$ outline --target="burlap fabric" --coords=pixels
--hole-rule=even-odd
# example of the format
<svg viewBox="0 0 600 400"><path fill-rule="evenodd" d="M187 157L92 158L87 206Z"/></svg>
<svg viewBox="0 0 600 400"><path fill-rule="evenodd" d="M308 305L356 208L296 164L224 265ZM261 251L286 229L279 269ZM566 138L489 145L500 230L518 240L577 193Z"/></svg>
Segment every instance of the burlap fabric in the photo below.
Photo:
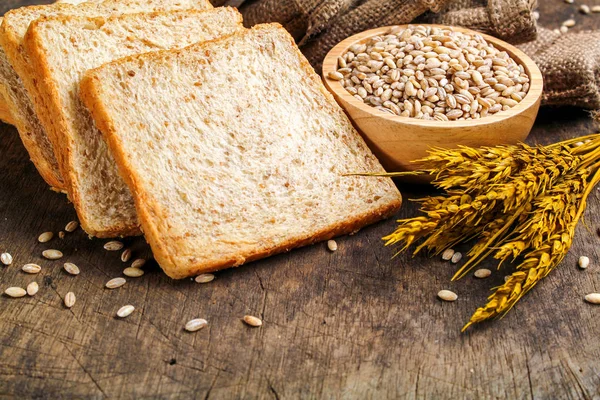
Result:
<svg viewBox="0 0 600 400"><path fill-rule="evenodd" d="M600 85L596 78L600 72L600 32L570 33L561 35L547 29L537 27L532 12L536 5L536 0L228 0L213 0L218 5L232 5L240 8L247 26L265 22L279 22L292 34L315 69L319 71L324 57L335 44L351 35L374 27L414 22L419 23L434 23L461 26L481 31L515 44L526 43L519 46L539 65L545 80L544 104L555 105L571 105L600 110Z"/></svg>
<svg viewBox="0 0 600 400"><path fill-rule="evenodd" d="M543 73L545 88L542 101L547 105L569 105L591 109L600 109L600 31L574 32L562 35L546 28L539 28L538 40L519 46L523 51L532 57Z"/></svg>
<svg viewBox="0 0 600 400"><path fill-rule="evenodd" d="M512 43L520 43L535 40L536 36L536 23L532 13L535 6L535 0L453 0L439 13L428 13L420 18L415 22L424 22L467 27L483 32Z"/></svg>
<svg viewBox="0 0 600 400"><path fill-rule="evenodd" d="M536 25L532 15L533 0L252 0L246 0L240 7L247 26L263 22L279 22L295 37L310 62L318 69L326 53L338 42L351 35L374 27L415 22L425 22L457 25L477 29L514 43L534 39L536 35Z"/></svg>

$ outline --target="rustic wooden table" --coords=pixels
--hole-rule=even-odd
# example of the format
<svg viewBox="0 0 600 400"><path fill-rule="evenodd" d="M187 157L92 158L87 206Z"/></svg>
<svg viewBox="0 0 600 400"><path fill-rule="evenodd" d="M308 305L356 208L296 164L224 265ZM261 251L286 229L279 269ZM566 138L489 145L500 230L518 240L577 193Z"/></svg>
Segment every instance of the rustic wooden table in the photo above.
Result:
<svg viewBox="0 0 600 400"><path fill-rule="evenodd" d="M392 249L383 247L380 238L396 227L392 219L338 240L340 250L330 254L322 243L219 274L214 282L202 286L190 280L174 281L167 278L155 264L148 267L145 275L114 291L103 288L106 281L121 274L123 266L118 253L103 250L104 240L89 240L81 230L42 245L35 240L42 231L59 231L76 215L64 196L49 191L30 163L13 126L0 125L0 250L13 253L14 265L0 268L0 288L37 281L41 287L37 296L16 299L0 296L0 397L5 398L397 398L594 398L600 396L600 307L584 303L583 295L600 290L598 236L600 201L596 194L590 199L585 226L581 224L573 247L563 264L522 301L506 318L460 333L460 329L477 306L484 304L489 288L503 280L504 270L485 280L466 279L450 284L454 268L441 260L404 255L391 261ZM529 142L546 143L596 130L586 111L570 109L542 109ZM541 2L542 23L552 27L576 12L575 7L556 1ZM185 322L200 316L210 321L207 329L191 334L182 330ZM137 257L149 257L148 247L140 238L124 240ZM264 319L264 327L252 330L239 320L246 314L254 314ZM445 287L460 294L456 303L441 303L435 293ZM65 252L65 259L52 262L40 258L45 248L57 248ZM29 261L43 265L41 275L26 275L18 268ZM80 265L82 273L76 277L67 275L60 267L67 260ZM116 319L115 312L125 304L133 304L137 310L125 320ZM582 27L600 26L600 16L576 16ZM427 188L401 187L406 199L427 193ZM593 262L586 272L576 268L578 256L587 254ZM72 310L63 307L63 297L72 290L78 298ZM0 7L0 14L12 7L32 1L5 0ZM406 201L400 216L415 216L415 206Z"/></svg>

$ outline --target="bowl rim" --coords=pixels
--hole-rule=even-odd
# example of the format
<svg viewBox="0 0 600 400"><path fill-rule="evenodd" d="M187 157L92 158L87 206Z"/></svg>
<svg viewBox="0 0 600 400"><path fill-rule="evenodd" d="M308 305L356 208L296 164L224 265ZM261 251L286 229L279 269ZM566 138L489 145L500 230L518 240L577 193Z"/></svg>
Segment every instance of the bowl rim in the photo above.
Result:
<svg viewBox="0 0 600 400"><path fill-rule="evenodd" d="M401 24L380 27L364 31L351 36L340 42L330 50L323 61L322 70L323 80L327 88L352 106L376 117L409 125L453 128L472 127L497 123L522 113L538 103L543 91L543 77L539 68L531 58L514 46L502 40L481 32L466 28L448 25L432 24ZM406 28L410 26L421 26L451 29L458 32L481 35L486 41L493 44L497 48L507 52L516 61L523 66L530 79L530 88L523 100L513 107L507 110L503 110L495 114L472 120L443 121L418 119L413 117L394 115L377 109L358 100L345 89L340 82L327 78L329 72L336 71L338 64L337 60L338 56L345 53L352 45L363 42L372 37L384 33L395 27Z"/></svg>

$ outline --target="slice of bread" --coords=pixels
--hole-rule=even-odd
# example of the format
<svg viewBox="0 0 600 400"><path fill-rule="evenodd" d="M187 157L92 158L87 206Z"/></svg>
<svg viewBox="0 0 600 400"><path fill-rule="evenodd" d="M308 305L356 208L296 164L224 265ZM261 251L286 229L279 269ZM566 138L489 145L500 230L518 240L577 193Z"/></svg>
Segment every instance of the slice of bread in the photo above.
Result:
<svg viewBox="0 0 600 400"><path fill-rule="evenodd" d="M10 122L16 127L23 144L36 168L44 180L55 190L64 190L64 185L59 170L58 164L53 152L52 146L39 121L20 78L11 66L4 51L0 48L0 88Z"/></svg>
<svg viewBox="0 0 600 400"><path fill-rule="evenodd" d="M219 8L208 11L179 11L164 13L131 14L110 18L60 17L38 20L31 25L25 40L25 47L30 56L35 76L39 77L39 91L47 108L41 115L50 136L55 138L54 144L68 185L69 194L76 208L83 228L91 235L102 237L133 234L140 231L130 191L119 175L115 162L87 110L80 100L78 93L80 79L87 70L128 55L164 49L179 48L232 33L243 28L241 15L234 8ZM132 100L145 102L145 98Z"/></svg>
<svg viewBox="0 0 600 400"><path fill-rule="evenodd" d="M42 176L50 186L56 189L64 190L66 185L63 181L52 145L36 114L38 104L33 104L31 99L36 97L36 77L31 75L28 68L29 62L26 54L22 53L22 41L31 22L45 16L67 15L106 16L131 12L145 12L178 9L206 9L212 7L207 0L179 0L175 2L168 0L93 0L80 5L64 4L57 3L49 5L24 7L7 12L0 28L0 43L4 49L0 53L0 80L6 87L10 94L6 100L11 115L31 159Z"/></svg>
<svg viewBox="0 0 600 400"><path fill-rule="evenodd" d="M23 85L20 79L10 64L3 49L0 46L0 98L2 102L0 106L0 119L11 124L15 125L22 141L36 168L47 183L56 190L62 190L64 186L59 171L57 162L46 134L39 135L43 130L34 112ZM0 26L3 21L0 17Z"/></svg>
<svg viewBox="0 0 600 400"><path fill-rule="evenodd" d="M383 172L381 166L294 43L292 37L278 24L261 25L222 39L191 46L186 49L134 56L108 64L88 72L81 85L82 97L107 141L121 171L132 191L144 233L159 264L170 278L181 278L238 265L300 246L354 231L396 212L401 204L401 196L390 178L368 178L344 175L359 171Z"/></svg>

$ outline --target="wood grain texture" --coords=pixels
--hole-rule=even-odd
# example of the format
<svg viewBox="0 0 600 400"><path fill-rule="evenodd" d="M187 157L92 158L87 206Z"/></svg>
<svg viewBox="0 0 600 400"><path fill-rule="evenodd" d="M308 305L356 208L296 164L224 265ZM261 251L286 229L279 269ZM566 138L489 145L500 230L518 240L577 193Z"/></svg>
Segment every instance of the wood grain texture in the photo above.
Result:
<svg viewBox="0 0 600 400"><path fill-rule="evenodd" d="M36 280L41 286L37 296L13 299L0 295L0 398L200 398L235 399L355 398L360 399L432 398L589 399L600 396L600 323L600 307L584 303L583 295L600 289L600 240L595 232L600 225L600 197L597 191L590 198L585 224L580 226L572 249L561 266L525 297L507 317L460 334L460 328L505 274L502 270L483 280L468 278L450 284L455 267L436 259L404 255L392 260L393 249L383 247L380 238L396 226L392 219L338 240L339 250L331 254L323 243L221 273L210 284L170 280L150 263L144 276L112 291L103 288L106 281L121 274L123 267L117 252L106 252L102 240L89 240L81 230L43 245L35 240L42 231L59 231L76 215L64 196L49 191L28 159L13 127L0 124L0 252L9 251L14 257L14 265L0 268L0 289ZM529 139L530 143L548 143L596 130L586 112L574 109L542 109ZM543 22L556 25L576 10L560 1L541 2ZM207 318L210 326L193 334L183 331L184 323L196 317ZM434 297L442 287L456 291L460 297L455 303L442 303ZM65 252L64 260L48 261L39 257L43 249L55 247ZM148 249L141 239L126 239L135 256L148 256ZM39 276L26 275L18 268L28 262L38 262L44 269ZM240 321L245 314L253 314L265 320L262 328L249 328ZM406 199L430 194L427 188L403 186ZM83 271L77 277L67 275L61 268L65 261L75 262ZM587 29L600 25L600 16L575 16ZM117 310L128 303L137 308L127 319L116 319ZM63 297L71 290L78 301L70 311L63 306ZM580 255L590 256L591 266L584 272L575 266ZM417 208L407 202L398 217L414 216Z"/></svg>
<svg viewBox="0 0 600 400"><path fill-rule="evenodd" d="M336 45L326 56L322 66L325 85L360 130L371 148L387 171L413 171L419 169L419 165L411 161L426 157L430 148L455 148L460 145L476 147L503 144L514 144L524 141L530 132L535 121L541 102L543 85L541 71L528 56L512 45L485 34L480 34L496 48L507 52L518 64L523 65L530 79L530 88L524 99L511 109L476 120L444 122L397 116L379 110L356 99L342 86L341 82L326 78L328 74L338 70L338 58L346 53L352 45L363 44L371 37L388 34L389 27L381 27L354 35ZM471 34L476 34L472 30L456 27L456 31ZM436 28L440 25L430 25Z"/></svg>

